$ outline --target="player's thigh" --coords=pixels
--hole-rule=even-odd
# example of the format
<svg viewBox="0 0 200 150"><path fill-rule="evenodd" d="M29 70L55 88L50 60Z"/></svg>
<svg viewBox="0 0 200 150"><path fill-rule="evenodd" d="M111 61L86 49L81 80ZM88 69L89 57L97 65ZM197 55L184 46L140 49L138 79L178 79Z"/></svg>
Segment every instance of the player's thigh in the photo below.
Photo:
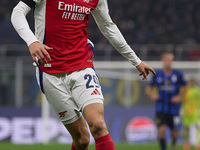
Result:
<svg viewBox="0 0 200 150"><path fill-rule="evenodd" d="M84 118L83 117L82 115L79 119L74 122L69 124L65 124L65 126L71 135L74 141L78 141L80 138L86 140L88 140L89 142L90 136L87 125Z"/></svg>
<svg viewBox="0 0 200 150"><path fill-rule="evenodd" d="M87 68L82 70L74 72L70 75L70 83L73 83L71 88L72 90L72 95L77 106L78 106L79 110L83 112L84 107L90 104L96 103L100 103L103 104L103 99L104 101L103 95L101 89L101 87L99 83L98 78L94 69L90 68Z"/></svg>
<svg viewBox="0 0 200 150"><path fill-rule="evenodd" d="M165 124L158 126L158 137L161 138L165 138L166 131L167 125L163 125Z"/></svg>
<svg viewBox="0 0 200 150"><path fill-rule="evenodd" d="M172 138L173 138L177 139L179 135L179 131L177 130L172 130L171 133Z"/></svg>
<svg viewBox="0 0 200 150"><path fill-rule="evenodd" d="M76 110L77 107L73 100L69 89L68 91L66 88L66 83L62 81L62 76L64 76L64 74L50 74L42 72L41 71L42 75L40 75L39 71L38 73L39 69L36 73L37 79L41 88L43 88L44 93L49 103L53 109L56 113L58 117L63 123L64 124L68 124L73 122L77 120L81 115L81 113L77 111Z"/></svg>
<svg viewBox="0 0 200 150"><path fill-rule="evenodd" d="M94 104L87 105L84 109L83 113L85 117L90 128L90 130L94 138L106 135L107 134L108 134L107 126L106 126L104 118L104 109L103 104L97 103L92 103Z"/></svg>
<svg viewBox="0 0 200 150"><path fill-rule="evenodd" d="M92 104L88 105L84 108L83 113L89 125L90 124L91 124L97 120L103 120L104 122L104 109L103 104L97 103Z"/></svg>

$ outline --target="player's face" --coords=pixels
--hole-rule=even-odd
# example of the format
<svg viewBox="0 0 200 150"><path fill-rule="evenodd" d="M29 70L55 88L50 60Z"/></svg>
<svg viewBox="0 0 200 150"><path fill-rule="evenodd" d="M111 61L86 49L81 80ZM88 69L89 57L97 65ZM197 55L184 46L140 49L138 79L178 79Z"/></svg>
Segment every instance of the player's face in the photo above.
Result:
<svg viewBox="0 0 200 150"><path fill-rule="evenodd" d="M163 67L166 68L171 68L172 66L173 61L174 57L173 54L169 53L168 54L164 54L162 58Z"/></svg>

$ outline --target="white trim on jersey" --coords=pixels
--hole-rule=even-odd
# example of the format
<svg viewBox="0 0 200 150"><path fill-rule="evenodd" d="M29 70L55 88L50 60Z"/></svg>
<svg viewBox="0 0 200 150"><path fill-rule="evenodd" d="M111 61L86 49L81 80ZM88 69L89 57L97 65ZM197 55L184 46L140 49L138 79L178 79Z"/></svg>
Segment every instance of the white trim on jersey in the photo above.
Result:
<svg viewBox="0 0 200 150"><path fill-rule="evenodd" d="M44 43L45 33L45 23L46 7L46 0L40 1L42 0L34 0L36 3L34 14L35 24L35 35L37 39L38 39L40 43Z"/></svg>
<svg viewBox="0 0 200 150"><path fill-rule="evenodd" d="M112 20L110 17L108 10L107 0L99 0L99 2L96 8L91 12L99 28L102 33L109 41L115 48L118 52L130 61L131 61L132 65L136 66L140 64L141 62L141 61L127 43L115 23L114 24Z"/></svg>
<svg viewBox="0 0 200 150"><path fill-rule="evenodd" d="M38 41L37 39L29 27L28 23L25 17L27 14L31 9L28 5L21 1L17 4L17 5L13 10L11 17L11 21L14 27L22 39L26 42L28 46L34 42Z"/></svg>

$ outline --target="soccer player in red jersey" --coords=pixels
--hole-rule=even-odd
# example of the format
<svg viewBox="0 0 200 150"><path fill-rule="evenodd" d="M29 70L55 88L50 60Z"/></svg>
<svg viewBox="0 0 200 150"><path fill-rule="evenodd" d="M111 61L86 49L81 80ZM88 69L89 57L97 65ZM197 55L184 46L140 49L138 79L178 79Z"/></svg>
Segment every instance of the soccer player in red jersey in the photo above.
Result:
<svg viewBox="0 0 200 150"><path fill-rule="evenodd" d="M139 59L134 52L126 42L116 25L112 21L108 12L107 0L21 0L13 10L11 20L13 25L18 33L27 44L33 60L38 66L36 70L36 74L37 80L42 92L44 93L48 101L73 138L72 150L88 150L89 139L90 139L86 121L95 140L96 150L114 150L115 148L106 126L104 119L103 96L101 90L94 68L92 59L93 53L93 43L88 39L87 30L86 32L90 13L92 14L98 26L102 33L119 52L133 64L138 70L143 79L147 79L150 70L154 74L155 74L154 70ZM35 34L31 31L25 17L26 15L34 6ZM84 115L85 119L83 118L82 114Z"/></svg>

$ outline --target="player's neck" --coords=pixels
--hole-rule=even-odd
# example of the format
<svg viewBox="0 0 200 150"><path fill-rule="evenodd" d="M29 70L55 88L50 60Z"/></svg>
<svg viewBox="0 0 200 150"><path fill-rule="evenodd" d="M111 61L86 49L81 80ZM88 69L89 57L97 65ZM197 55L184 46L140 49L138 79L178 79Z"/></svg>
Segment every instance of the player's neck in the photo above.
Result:
<svg viewBox="0 0 200 150"><path fill-rule="evenodd" d="M163 68L163 69L165 73L165 74L170 75L171 75L172 71L172 68Z"/></svg>

